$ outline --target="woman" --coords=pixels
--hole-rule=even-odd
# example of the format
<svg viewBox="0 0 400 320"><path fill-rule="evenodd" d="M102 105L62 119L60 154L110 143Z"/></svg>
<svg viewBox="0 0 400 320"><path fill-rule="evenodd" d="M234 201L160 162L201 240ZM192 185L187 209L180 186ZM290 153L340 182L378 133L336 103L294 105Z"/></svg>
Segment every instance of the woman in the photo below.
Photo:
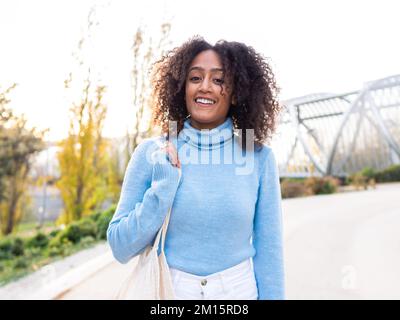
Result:
<svg viewBox="0 0 400 320"><path fill-rule="evenodd" d="M155 108L153 117L155 124L162 126L163 136L147 139L140 143L133 154L126 171L120 199L114 216L108 228L108 240L116 259L125 264L152 242L171 205L172 211L165 246L165 252L170 269L177 299L284 299L284 277L282 235L281 201L279 177L274 156L270 148L263 144L273 133L279 110L275 78L267 62L252 48L237 42L218 41L214 46L199 37L194 37L165 56L155 64L154 83ZM179 181L178 168L182 169L182 176Z"/></svg>

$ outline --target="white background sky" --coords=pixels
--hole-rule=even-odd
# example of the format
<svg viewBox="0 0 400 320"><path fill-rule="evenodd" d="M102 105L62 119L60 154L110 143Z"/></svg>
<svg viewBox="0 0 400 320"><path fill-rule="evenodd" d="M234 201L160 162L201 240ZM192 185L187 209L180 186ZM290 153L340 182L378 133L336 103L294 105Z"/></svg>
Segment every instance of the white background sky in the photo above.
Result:
<svg viewBox="0 0 400 320"><path fill-rule="evenodd" d="M2 89L17 81L18 85L11 96L11 107L19 113L25 113L31 125L50 129L49 139L58 139L67 134L69 105L65 101L66 94L63 84L73 62L72 53L86 27L89 9L97 2L99 26L93 44L93 54L102 72L103 83L108 86L107 100L109 109L104 133L109 136L118 136L124 133L133 116L130 91L130 67L132 38L139 24L145 24L150 28L159 26L163 17L170 17L172 24L171 39L175 47L197 33L213 43L219 39L244 42L269 58L281 89L281 100L318 92L342 92L361 89L363 82L400 73L400 0L337 0L333 1L293 0L256 1L212 0L193 1L187 0L160 0L134 1L116 0L102 1L84 0L78 1L56 0L0 0L0 85Z"/></svg>

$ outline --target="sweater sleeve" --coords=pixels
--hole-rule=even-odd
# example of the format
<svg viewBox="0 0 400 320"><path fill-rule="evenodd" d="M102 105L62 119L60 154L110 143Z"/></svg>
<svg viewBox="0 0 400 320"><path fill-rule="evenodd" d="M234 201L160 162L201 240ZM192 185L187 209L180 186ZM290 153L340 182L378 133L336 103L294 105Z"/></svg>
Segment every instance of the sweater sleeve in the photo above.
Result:
<svg viewBox="0 0 400 320"><path fill-rule="evenodd" d="M132 258L140 253L154 240L155 236L162 225L167 214L169 208L172 204L178 187L179 179L178 169L172 166L168 160L167 155L159 150L154 141L149 140L145 140L136 148L130 160L126 170L119 200L116 210L107 230L107 239L115 258L121 263L126 263Z"/></svg>
<svg viewBox="0 0 400 320"><path fill-rule="evenodd" d="M259 300L281 300L285 299L284 267L283 254L283 235L282 222L281 199L281 194L278 169L274 155L271 149L267 148L268 153L261 174L255 215L254 219L253 242L256 252L253 261L259 296Z"/></svg>

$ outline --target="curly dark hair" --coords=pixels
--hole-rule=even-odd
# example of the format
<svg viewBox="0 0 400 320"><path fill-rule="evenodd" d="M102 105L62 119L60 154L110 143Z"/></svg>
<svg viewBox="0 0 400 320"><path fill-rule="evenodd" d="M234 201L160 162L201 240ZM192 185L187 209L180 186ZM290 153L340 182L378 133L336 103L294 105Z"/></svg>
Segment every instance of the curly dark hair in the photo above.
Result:
<svg viewBox="0 0 400 320"><path fill-rule="evenodd" d="M230 42L223 40L218 41L215 45L211 45L199 36L195 36L180 46L170 51L153 65L153 124L161 126L162 132L168 137L168 121L177 121L178 134L182 129L184 121L188 116L185 100L185 83L189 67L193 59L201 52L210 49L215 51L220 56L224 71L224 77L231 79L233 96L236 102L234 107L230 106L228 114L232 119L234 128L242 130L242 147L246 147L246 129L254 129L254 143L259 146L270 139L276 128L277 117L281 108L277 98L279 91L271 68L262 55L258 53L251 47L239 42Z"/></svg>

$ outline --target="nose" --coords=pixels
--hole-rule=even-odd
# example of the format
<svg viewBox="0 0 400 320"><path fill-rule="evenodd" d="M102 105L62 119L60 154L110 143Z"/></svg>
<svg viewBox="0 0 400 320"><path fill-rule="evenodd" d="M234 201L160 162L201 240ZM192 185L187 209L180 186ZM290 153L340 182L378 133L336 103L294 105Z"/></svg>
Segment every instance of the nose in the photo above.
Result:
<svg viewBox="0 0 400 320"><path fill-rule="evenodd" d="M211 83L209 79L206 76L201 83L200 86L199 91L204 92L210 92L210 83Z"/></svg>

